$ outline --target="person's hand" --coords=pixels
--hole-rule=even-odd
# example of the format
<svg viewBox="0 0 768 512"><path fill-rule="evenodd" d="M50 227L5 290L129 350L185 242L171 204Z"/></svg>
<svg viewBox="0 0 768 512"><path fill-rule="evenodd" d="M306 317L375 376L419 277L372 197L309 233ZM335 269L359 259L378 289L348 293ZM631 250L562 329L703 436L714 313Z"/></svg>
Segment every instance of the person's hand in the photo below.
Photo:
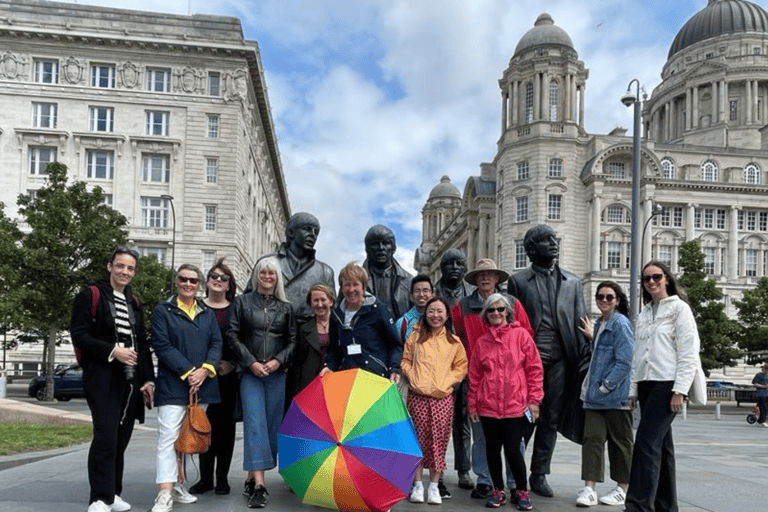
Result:
<svg viewBox="0 0 768 512"><path fill-rule="evenodd" d="M392 372L390 375L390 381L394 382L395 384L399 384L400 380L400 374L395 372Z"/></svg>
<svg viewBox="0 0 768 512"><path fill-rule="evenodd" d="M469 412L469 418L472 423L476 423L480 421L479 415L475 412L471 412L470 414Z"/></svg>
<svg viewBox="0 0 768 512"><path fill-rule="evenodd" d="M228 374L234 370L234 365L228 361L222 360L221 360L218 366L218 371L219 375L224 376Z"/></svg>
<svg viewBox="0 0 768 512"><path fill-rule="evenodd" d="M268 372L265 365L255 360L249 367L253 374L258 377L266 377L268 374Z"/></svg>
<svg viewBox="0 0 768 512"><path fill-rule="evenodd" d="M632 397L631 397L629 398L628 399L628 405L631 411L632 411L635 409L636 405L636 398Z"/></svg>
<svg viewBox="0 0 768 512"><path fill-rule="evenodd" d="M540 413L540 409L538 405L531 404L527 406L530 411L531 411L533 419L533 422L536 422L539 417Z"/></svg>
<svg viewBox="0 0 768 512"><path fill-rule="evenodd" d="M670 407L672 412L678 412L683 409L684 401L684 395L677 393L673 393L673 395L670 403Z"/></svg>
<svg viewBox="0 0 768 512"><path fill-rule="evenodd" d="M154 383L151 381L147 381L140 389L143 395L143 400L146 406L151 408L151 405L153 401L154 391Z"/></svg>
<svg viewBox="0 0 768 512"><path fill-rule="evenodd" d="M322 376L329 373L333 373L331 369L327 367L323 367L320 371L318 376Z"/></svg>
<svg viewBox="0 0 768 512"><path fill-rule="evenodd" d="M208 375L208 371L204 368L197 368L190 373L187 377L187 381L190 386L190 393L197 392L202 385L204 381Z"/></svg>
<svg viewBox="0 0 768 512"><path fill-rule="evenodd" d="M113 356L120 362L128 366L135 366L137 362L138 358L137 353L133 348L121 347L117 346L113 352Z"/></svg>
<svg viewBox="0 0 768 512"><path fill-rule="evenodd" d="M592 323L589 317L585 316L580 318L581 327L580 325L578 328L590 341L593 337L593 328Z"/></svg>
<svg viewBox="0 0 768 512"><path fill-rule="evenodd" d="M267 372L267 374L269 374L273 373L279 369L280 365L280 361L274 358L268 361L263 365Z"/></svg>

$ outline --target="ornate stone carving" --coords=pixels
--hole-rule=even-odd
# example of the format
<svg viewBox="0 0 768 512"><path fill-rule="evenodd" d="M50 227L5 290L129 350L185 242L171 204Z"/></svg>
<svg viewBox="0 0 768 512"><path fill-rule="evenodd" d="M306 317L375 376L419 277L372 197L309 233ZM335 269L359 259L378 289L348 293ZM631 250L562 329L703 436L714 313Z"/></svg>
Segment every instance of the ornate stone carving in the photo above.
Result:
<svg viewBox="0 0 768 512"><path fill-rule="evenodd" d="M21 56L9 51L5 51L0 58L0 76L11 79L16 79L25 72L26 65L29 59L25 56Z"/></svg>
<svg viewBox="0 0 768 512"><path fill-rule="evenodd" d="M244 69L239 69L233 72L230 72L225 75L225 85L224 100L229 101L239 100L245 102L248 100L248 87L247 87L249 76L248 72Z"/></svg>
<svg viewBox="0 0 768 512"><path fill-rule="evenodd" d="M82 81L85 68L85 64L81 60L74 57L75 56L69 56L64 62L62 69L62 76L67 83L72 84L78 84Z"/></svg>
<svg viewBox="0 0 768 512"><path fill-rule="evenodd" d="M190 93L196 92L199 86L200 81L204 76L204 72L197 70L191 66L187 66L178 74L178 87L185 92Z"/></svg>
<svg viewBox="0 0 768 512"><path fill-rule="evenodd" d="M130 89L135 88L139 85L140 73L138 66L129 61L128 61L123 64L119 66L119 71L121 79L123 86Z"/></svg>

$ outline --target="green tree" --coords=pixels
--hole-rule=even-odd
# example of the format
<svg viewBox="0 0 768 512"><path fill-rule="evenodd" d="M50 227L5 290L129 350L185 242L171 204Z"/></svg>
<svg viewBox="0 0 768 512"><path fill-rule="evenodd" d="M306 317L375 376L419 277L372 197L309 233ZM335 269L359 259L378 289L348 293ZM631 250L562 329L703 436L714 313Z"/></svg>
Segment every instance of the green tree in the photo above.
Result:
<svg viewBox="0 0 768 512"><path fill-rule="evenodd" d="M749 351L768 351L768 277L762 277L755 289L745 290L740 301L735 301L734 304L738 312L738 334L737 338L741 349Z"/></svg>
<svg viewBox="0 0 768 512"><path fill-rule="evenodd" d="M151 318L154 308L158 303L167 299L170 295L170 286L173 276L173 270L158 262L154 255L140 257L137 272L131 283L131 287L133 292L139 299L144 309L144 316L146 328L149 329Z"/></svg>
<svg viewBox="0 0 768 512"><path fill-rule="evenodd" d="M736 361L741 355L740 350L734 345L735 323L726 316L722 290L718 288L713 280L707 278L704 268L705 257L697 240L693 240L680 245L678 263L683 273L678 280L684 288L697 323L701 344L701 350L700 355L703 369L708 373L711 369L723 366L736 366Z"/></svg>
<svg viewBox="0 0 768 512"><path fill-rule="evenodd" d="M125 217L102 202L103 194L100 188L88 191L85 183L76 181L67 185L67 167L55 162L48 165L46 171L48 175L45 185L33 195L20 194L17 201L23 235L16 257L17 271L5 273L1 279L8 279L7 301L16 307L12 322L20 328L46 333L46 355L45 366L48 379L47 400L53 400L53 374L57 334L69 325L74 297L80 289L106 273L106 259L116 245L123 244L126 238L124 227L128 222ZM17 227L0 211L0 238L13 237Z"/></svg>

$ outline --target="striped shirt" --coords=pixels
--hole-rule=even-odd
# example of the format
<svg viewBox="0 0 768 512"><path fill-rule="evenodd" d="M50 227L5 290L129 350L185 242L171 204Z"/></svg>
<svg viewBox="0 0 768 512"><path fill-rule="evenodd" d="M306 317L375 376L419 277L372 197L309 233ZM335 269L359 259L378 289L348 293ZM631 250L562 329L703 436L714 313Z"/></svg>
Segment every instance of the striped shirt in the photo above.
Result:
<svg viewBox="0 0 768 512"><path fill-rule="evenodd" d="M115 301L115 321L117 336L117 341L119 346L128 347L132 347L132 332L126 299L124 294L113 289Z"/></svg>

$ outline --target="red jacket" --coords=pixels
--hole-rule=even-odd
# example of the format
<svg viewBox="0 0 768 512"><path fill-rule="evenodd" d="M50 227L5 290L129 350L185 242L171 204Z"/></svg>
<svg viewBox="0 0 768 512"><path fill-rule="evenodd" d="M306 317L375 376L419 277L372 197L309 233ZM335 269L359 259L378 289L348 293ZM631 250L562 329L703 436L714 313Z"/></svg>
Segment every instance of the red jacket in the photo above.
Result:
<svg viewBox="0 0 768 512"><path fill-rule="evenodd" d="M543 366L536 346L531 335L516 321L510 324L489 328L489 332L478 339L475 346L476 350L469 364L468 412L491 418L510 418L523 416L526 405L538 405L543 397Z"/></svg>

